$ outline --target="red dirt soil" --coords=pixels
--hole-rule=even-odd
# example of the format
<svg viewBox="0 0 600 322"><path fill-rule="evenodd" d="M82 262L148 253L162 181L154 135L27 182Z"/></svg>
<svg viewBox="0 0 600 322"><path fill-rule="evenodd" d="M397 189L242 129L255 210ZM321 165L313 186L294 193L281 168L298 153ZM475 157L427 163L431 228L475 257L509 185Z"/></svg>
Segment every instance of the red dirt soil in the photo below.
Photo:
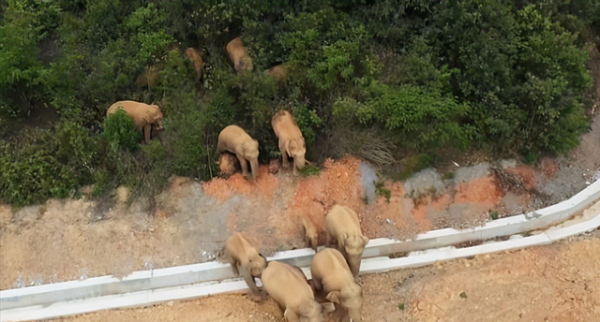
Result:
<svg viewBox="0 0 600 322"><path fill-rule="evenodd" d="M517 176L522 179L525 190L531 190L535 188L537 184L537 180L535 170L534 168L524 165L520 165L513 168L506 169L507 173ZM548 169L551 174L553 169ZM554 174L556 174L556 170L554 170Z"/></svg>

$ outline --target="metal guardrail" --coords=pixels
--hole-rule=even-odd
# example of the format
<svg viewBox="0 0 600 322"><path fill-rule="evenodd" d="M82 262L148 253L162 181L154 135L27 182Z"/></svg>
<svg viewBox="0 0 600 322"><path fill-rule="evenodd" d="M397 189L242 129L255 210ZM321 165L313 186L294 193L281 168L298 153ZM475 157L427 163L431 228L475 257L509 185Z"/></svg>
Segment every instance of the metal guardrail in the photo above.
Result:
<svg viewBox="0 0 600 322"><path fill-rule="evenodd" d="M229 264L214 262L197 264L135 272L121 279L110 276L91 278L81 281L73 281L0 291L0 321L18 321L42 319L91 312L100 310L153 304L171 300L189 299L214 294L247 290L246 283L235 276ZM404 268L423 266L439 261L465 257L481 254L545 244L592 229L600 227L600 214L590 220L560 229L554 229L538 235L464 248L440 248L472 241L482 241L544 228L563 222L588 207L600 197L600 180L598 180L568 200L549 207L522 215L491 221L482 226L465 230L441 229L418 235L416 239L402 241L384 238L370 240L364 251L360 274L381 272ZM284 262L304 268L305 274L310 275L308 268L314 252L311 248L279 252L266 259ZM389 254L416 252L429 249L424 254L390 259Z"/></svg>

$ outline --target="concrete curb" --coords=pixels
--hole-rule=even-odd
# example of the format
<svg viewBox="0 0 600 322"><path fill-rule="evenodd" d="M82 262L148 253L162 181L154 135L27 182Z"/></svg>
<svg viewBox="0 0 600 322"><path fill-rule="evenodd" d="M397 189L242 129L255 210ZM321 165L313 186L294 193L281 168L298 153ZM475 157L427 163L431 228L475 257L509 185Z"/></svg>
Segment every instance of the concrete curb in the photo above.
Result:
<svg viewBox="0 0 600 322"><path fill-rule="evenodd" d="M214 262L203 263L169 268L135 272L120 280L110 276L92 278L82 281L74 281L0 291L0 321L12 321L35 320L90 312L107 309L150 305L166 301L194 298L214 294L244 291L247 287L243 280L235 278L229 264ZM439 248L469 241L485 240L543 228L559 223L588 207L600 197L600 179L567 201L530 213L489 222L483 226L467 230L444 229L431 231L420 235L414 240L400 241L389 239L375 239L370 241L365 250L361 267L361 274L382 272L404 268L424 266L434 262L545 244L594 229L600 226L600 214L587 221L528 237L458 249L453 247ZM280 261L301 267L309 267L314 251L310 249L300 249L278 253L267 259ZM406 257L390 259L388 255L403 252L413 252ZM422 254L415 255L416 251L430 249ZM386 259L373 259L382 256Z"/></svg>

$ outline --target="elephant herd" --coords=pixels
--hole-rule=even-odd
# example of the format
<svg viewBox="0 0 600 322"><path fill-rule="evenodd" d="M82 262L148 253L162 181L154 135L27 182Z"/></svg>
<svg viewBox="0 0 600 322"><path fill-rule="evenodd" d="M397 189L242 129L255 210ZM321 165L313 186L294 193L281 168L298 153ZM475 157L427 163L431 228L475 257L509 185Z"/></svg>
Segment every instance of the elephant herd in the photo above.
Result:
<svg viewBox="0 0 600 322"><path fill-rule="evenodd" d="M317 252L318 232L312 223L301 216L306 244L316 252L311 264L312 279L310 283L300 268L278 261L267 261L249 241L240 232L234 232L225 244L225 256L231 265L235 274L244 278L252 293L263 297L264 293L255 285L255 278L261 278L264 290L271 297L284 309L284 316L288 322L302 321L319 322L324 321L326 314L335 310L334 303L339 305L346 311L349 321L361 321L362 301L362 289L355 279L358 275L363 251L369 240L361 231L357 213L346 206L334 205L329 211L325 218L326 241L325 248ZM218 164L223 174L225 167L234 166L238 160L244 177L258 178L258 169L259 143L240 127L233 124L223 128L218 137L217 148L220 155ZM278 146L281 153L283 168L290 168L290 158L293 158L293 174L297 175L307 162L305 158L306 150L305 141L296 121L289 111L280 110L272 116L271 124L278 141ZM132 120L135 129L143 134L144 144L157 137L163 130L163 115L158 105L126 100L113 103L107 111L107 117L122 108ZM241 38L237 37L228 43L226 50L236 73L253 70L252 60L242 42ZM188 48L185 53L193 63L198 76L196 81L200 80L203 64L201 55L198 50ZM285 63L271 68L264 72L273 76L280 85L287 72ZM316 302L315 294L322 291L326 293L326 303ZM333 240L337 248L330 248Z"/></svg>
<svg viewBox="0 0 600 322"><path fill-rule="evenodd" d="M229 42L225 47L228 59L236 74L253 71L254 67L252 59L243 43L242 39L238 36ZM136 82L138 90L144 87L152 88L156 85L160 71L165 68L165 63L161 62L146 66L143 73L137 77ZM198 84L202 78L205 64L203 57L203 52L197 48L191 47L187 47L181 54L192 66L196 73L195 82ZM283 63L270 68L264 71L265 74L273 77L280 87L284 79L287 75L287 65ZM177 43L172 43L167 46L167 50L175 50L182 51Z"/></svg>
<svg viewBox="0 0 600 322"><path fill-rule="evenodd" d="M227 162L232 164L239 161L244 176L249 177L248 164L251 170L251 177L254 179L258 177L258 167L259 145L257 140L252 138L245 130L236 125L227 125L220 133L218 137L217 150L221 154L219 163ZM305 166L306 162L305 158L306 148L303 136L293 116L287 110L279 110L272 118L272 127L279 141L279 147L282 157L282 164L284 168L289 168L290 164L289 158L293 158L293 172L295 176ZM107 116L113 114L119 109L123 109L133 122L135 129L143 134L144 142L148 143L152 136L164 131L162 113L158 105L141 103L135 101L128 100L117 102L111 105L107 111ZM227 153L233 154L238 159L227 161L226 157L233 157ZM225 165L219 164L222 170Z"/></svg>
<svg viewBox="0 0 600 322"><path fill-rule="evenodd" d="M258 141L254 139L245 131L240 127L236 125L229 125L222 130L219 134L217 148L221 155L219 163L222 172L226 166L220 163L225 162L231 163L234 161L225 159L227 152L234 154L237 158L242 169L243 176L249 177L248 166L249 163L253 179L258 177L258 160L259 152ZM289 159L294 158L293 169L293 174L297 175L299 170L305 166L306 162L305 158L306 148L303 136L293 116L287 110L279 110L272 118L272 127L279 141L278 144L282 158L282 164L283 168L289 168L290 164Z"/></svg>
<svg viewBox="0 0 600 322"><path fill-rule="evenodd" d="M259 295L260 291L255 282L255 278L260 278L265 292L283 308L285 319L289 322L303 321L322 322L327 314L335 310L334 303L339 305L346 311L347 321L362 321L362 288L356 281L360 268L362 253L369 240L361 231L357 213L349 207L335 204L325 217L326 247L315 253L310 268L312 278L310 283L299 267L276 261L267 261L249 241L239 232L234 232L225 244L225 256L231 265L236 275L243 276L253 295ZM319 303L315 298L315 294L322 291L326 294L326 303ZM307 221L303 221L306 235L316 231L312 225L306 226ZM316 236L306 236L308 241L315 237L315 243L310 242L309 246L316 250ZM333 240L337 248L329 248Z"/></svg>
<svg viewBox="0 0 600 322"><path fill-rule="evenodd" d="M238 162L244 177L258 178L258 160L259 152L258 141L254 139L243 129L236 125L228 125L219 133L217 148L220 154L218 163L222 174L229 175L233 173ZM289 158L293 158L293 174L297 175L299 170L307 163L305 159L306 150L304 138L293 116L287 111L281 110L273 115L271 124L279 142L278 146L281 153L283 168L289 168L290 164ZM136 130L142 133L146 144L153 138L159 138L160 133L165 130L162 124L163 115L158 105L153 104L147 104L130 100L124 100L112 104L107 111L107 117L122 108L133 121ZM226 47L228 57L236 74L253 70L252 60L243 44L241 37L237 37L229 42ZM201 79L204 65L201 52L197 49L189 47L185 51L185 55L192 63L197 74L196 83ZM265 71L265 73L271 75L280 85L287 72L285 64L280 64ZM162 67L157 65L148 67L142 76L143 80L138 79L138 83L146 83L149 87L157 80L149 72L158 72Z"/></svg>

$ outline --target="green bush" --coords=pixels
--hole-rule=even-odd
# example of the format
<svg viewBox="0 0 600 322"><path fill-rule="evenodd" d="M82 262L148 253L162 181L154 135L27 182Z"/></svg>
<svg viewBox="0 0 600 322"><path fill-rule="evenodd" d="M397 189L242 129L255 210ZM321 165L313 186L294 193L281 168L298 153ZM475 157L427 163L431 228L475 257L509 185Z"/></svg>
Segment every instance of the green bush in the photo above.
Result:
<svg viewBox="0 0 600 322"><path fill-rule="evenodd" d="M112 149L115 151L122 149L133 151L137 148L138 144L142 139L142 133L136 130L134 126L133 121L123 109L119 109L114 113L107 116L105 122L103 135L109 143Z"/></svg>
<svg viewBox="0 0 600 322"><path fill-rule="evenodd" d="M50 130L42 130L24 134L21 138L13 142L1 142L3 147L0 159L0 198L10 203L21 206L41 202L50 197L63 198L74 194L78 186L93 183L96 171L102 165L106 152L102 150L103 144L86 129L74 123L62 122Z"/></svg>
<svg viewBox="0 0 600 322"><path fill-rule="evenodd" d="M472 129L466 126L461 126L460 120L471 111L468 105L456 102L454 98L442 95L434 91L426 91L418 87L406 85L398 88L392 88L384 84L374 82L367 88L368 98L363 102L349 101L338 101L333 110L338 113L353 113L360 124L379 124L388 131L392 132L397 144L419 151L426 149L439 147L448 143L455 143L464 148L469 145L472 134Z"/></svg>
<svg viewBox="0 0 600 322"><path fill-rule="evenodd" d="M453 93L460 101L469 102L473 112L469 118L484 137L484 142L492 142L499 151L518 151L524 149L537 149L556 152L565 152L574 147L577 137L586 127L580 95L591 85L591 78L585 69L586 53L575 46L575 37L558 24L541 15L532 4L518 11L513 8L512 3L499 1L466 0L441 2L434 9L432 38L441 61L457 71L452 77Z"/></svg>
<svg viewBox="0 0 600 322"><path fill-rule="evenodd" d="M0 24L0 114L14 117L27 115L33 107L35 99L42 99L43 93L40 78L45 73L45 68L39 58L40 52L37 42L43 38L42 30L45 26L40 26L38 13L29 6L27 1L9 0L2 4L2 17Z"/></svg>

